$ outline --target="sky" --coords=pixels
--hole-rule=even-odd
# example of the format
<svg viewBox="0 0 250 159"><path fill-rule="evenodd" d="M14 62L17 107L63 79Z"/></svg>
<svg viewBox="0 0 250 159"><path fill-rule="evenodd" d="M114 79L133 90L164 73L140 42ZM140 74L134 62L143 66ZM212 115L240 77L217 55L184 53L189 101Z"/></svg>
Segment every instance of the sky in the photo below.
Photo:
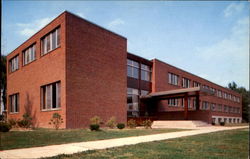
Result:
<svg viewBox="0 0 250 159"><path fill-rule="evenodd" d="M85 19L103 27L127 38L127 51L151 60L155 58L170 64L223 86L227 86L229 82L235 81L238 86L242 86L249 89L249 2L229 1L164 1L60 1L11 1L3 0L2 13L2 53L6 55L12 51L40 29L61 13L66 10L78 15Z"/></svg>

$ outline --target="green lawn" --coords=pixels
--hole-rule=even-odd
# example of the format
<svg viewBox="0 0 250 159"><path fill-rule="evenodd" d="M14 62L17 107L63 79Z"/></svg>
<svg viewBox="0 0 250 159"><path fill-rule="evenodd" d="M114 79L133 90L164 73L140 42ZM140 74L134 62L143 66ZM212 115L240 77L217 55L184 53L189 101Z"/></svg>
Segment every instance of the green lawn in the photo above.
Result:
<svg viewBox="0 0 250 159"><path fill-rule="evenodd" d="M0 143L0 150L3 150L19 148L24 148L40 146L60 144L76 142L89 141L99 140L106 139L117 138L133 136L147 135L154 134L172 132L178 131L182 131L185 129L125 129L121 130L115 129L112 130L104 129L100 131L94 132L96 131L92 132L90 130L86 129L79 129L63 130L41 129L36 129L38 130L30 131L12 131L5 133L1 133Z"/></svg>
<svg viewBox="0 0 250 159"><path fill-rule="evenodd" d="M138 159L248 159L248 139L249 129L239 129L237 130L232 130L213 133L194 136L181 138L155 142L143 143L135 145L127 146L122 147L103 150L89 151L81 153L70 155L62 155L50 158L48 159L78 159L82 158L87 159L110 159L108 158L117 159L131 159L129 158Z"/></svg>

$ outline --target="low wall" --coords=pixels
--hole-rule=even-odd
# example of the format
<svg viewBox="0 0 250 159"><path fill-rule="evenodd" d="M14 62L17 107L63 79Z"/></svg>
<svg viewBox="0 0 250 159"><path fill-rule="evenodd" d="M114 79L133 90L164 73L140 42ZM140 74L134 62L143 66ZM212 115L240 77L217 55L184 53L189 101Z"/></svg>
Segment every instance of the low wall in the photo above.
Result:
<svg viewBox="0 0 250 159"><path fill-rule="evenodd" d="M201 110L198 110L194 111L188 111L188 120L197 120L204 121L208 123L209 123L213 122L211 120L211 116L209 111ZM172 111L170 112L161 112L157 113L158 120L185 120L184 115L184 111Z"/></svg>

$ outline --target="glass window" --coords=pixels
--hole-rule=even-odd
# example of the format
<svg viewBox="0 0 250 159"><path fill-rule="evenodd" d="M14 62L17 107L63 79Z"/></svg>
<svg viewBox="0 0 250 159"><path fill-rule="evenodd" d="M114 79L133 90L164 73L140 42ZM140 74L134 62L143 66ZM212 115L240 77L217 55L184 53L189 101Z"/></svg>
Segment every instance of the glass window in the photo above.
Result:
<svg viewBox="0 0 250 159"><path fill-rule="evenodd" d="M195 81L193 83L194 88L195 87L200 87L200 83L199 83Z"/></svg>
<svg viewBox="0 0 250 159"><path fill-rule="evenodd" d="M168 73L168 82L169 84L178 85L178 75L172 73Z"/></svg>
<svg viewBox="0 0 250 159"><path fill-rule="evenodd" d="M189 88L190 86L190 80L186 78L183 78L182 81L182 87L185 88Z"/></svg>
<svg viewBox="0 0 250 159"><path fill-rule="evenodd" d="M61 86L60 82L55 82L57 83L54 83L44 86L41 87L41 101L42 109L45 110L57 109L57 108L61 107L61 103L60 101L61 97L60 99L61 94L60 89L61 91Z"/></svg>
<svg viewBox="0 0 250 159"><path fill-rule="evenodd" d="M168 106L172 106L177 107L178 105L178 99L168 99Z"/></svg>
<svg viewBox="0 0 250 159"><path fill-rule="evenodd" d="M138 79L139 77L139 63L135 61L128 59L127 60L127 76L130 77Z"/></svg>
<svg viewBox="0 0 250 159"><path fill-rule="evenodd" d="M141 80L150 81L151 81L151 70L150 66L149 66L142 64L141 65Z"/></svg>
<svg viewBox="0 0 250 159"><path fill-rule="evenodd" d="M28 48L27 49L23 51L23 65L25 65L35 60L35 44L34 44Z"/></svg>
<svg viewBox="0 0 250 159"><path fill-rule="evenodd" d="M9 71L12 72L13 72L19 69L19 55L16 56L9 61Z"/></svg>
<svg viewBox="0 0 250 159"><path fill-rule="evenodd" d="M9 96L9 102L10 100L9 104L10 110L11 113L15 113L19 112L19 94L17 93Z"/></svg>
<svg viewBox="0 0 250 159"><path fill-rule="evenodd" d="M56 29L41 39L41 54L43 55L49 52L50 51L55 49L59 47L60 45L60 28L58 28Z"/></svg>
<svg viewBox="0 0 250 159"><path fill-rule="evenodd" d="M133 117L137 116L135 117L139 116L139 109L138 105L139 97L139 93L138 89L128 88L127 89L127 107L128 107L127 111L129 112L127 114L129 117Z"/></svg>

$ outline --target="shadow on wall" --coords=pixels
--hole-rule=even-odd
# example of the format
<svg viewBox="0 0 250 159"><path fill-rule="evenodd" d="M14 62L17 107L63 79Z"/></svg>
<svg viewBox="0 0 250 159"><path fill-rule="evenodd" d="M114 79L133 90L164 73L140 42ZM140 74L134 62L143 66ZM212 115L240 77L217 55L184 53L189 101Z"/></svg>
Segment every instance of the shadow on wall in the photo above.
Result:
<svg viewBox="0 0 250 159"><path fill-rule="evenodd" d="M26 92L26 98L24 106L25 112L23 113L27 113L32 119L32 127L38 127L39 125L38 121L37 123L36 114L36 110L33 109L33 98L29 95L30 94Z"/></svg>

